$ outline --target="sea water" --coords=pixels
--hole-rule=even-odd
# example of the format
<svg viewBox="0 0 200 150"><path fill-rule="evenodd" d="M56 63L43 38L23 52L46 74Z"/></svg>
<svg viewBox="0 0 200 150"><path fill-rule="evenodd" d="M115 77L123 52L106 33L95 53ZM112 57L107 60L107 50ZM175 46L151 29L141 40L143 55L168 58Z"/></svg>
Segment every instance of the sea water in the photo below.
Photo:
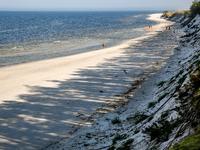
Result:
<svg viewBox="0 0 200 150"><path fill-rule="evenodd" d="M0 14L0 67L10 66L17 64L46 59L70 55L101 49L102 47L102 43L106 43L106 47L111 47L119 44L129 39L131 39L145 35L145 32L139 28L157 24L155 21L147 20L149 14L156 13L156 12L133 11L125 12L86 12L28 12L2 11Z"/></svg>

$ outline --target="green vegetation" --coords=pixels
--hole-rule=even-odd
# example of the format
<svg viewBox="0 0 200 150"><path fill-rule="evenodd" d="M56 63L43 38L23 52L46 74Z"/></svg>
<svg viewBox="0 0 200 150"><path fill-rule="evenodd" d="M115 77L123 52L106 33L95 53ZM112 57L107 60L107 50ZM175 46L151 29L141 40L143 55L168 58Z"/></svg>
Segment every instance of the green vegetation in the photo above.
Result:
<svg viewBox="0 0 200 150"><path fill-rule="evenodd" d="M156 85L159 86L163 86L165 82L166 84L166 81L165 81L162 81Z"/></svg>
<svg viewBox="0 0 200 150"><path fill-rule="evenodd" d="M181 85L182 85L185 80L187 77L188 73L187 73L181 77L178 81L178 84Z"/></svg>
<svg viewBox="0 0 200 150"><path fill-rule="evenodd" d="M170 85L174 82L176 81L176 76L179 76L181 74L181 70L177 75L171 78L168 84L168 86L163 90L166 90L169 86Z"/></svg>
<svg viewBox="0 0 200 150"><path fill-rule="evenodd" d="M189 69L193 70L192 69L194 65L198 66L200 64L200 60L199 59L195 61L187 68ZM194 58L194 57L193 56L193 58ZM195 58L196 58L196 57L195 56Z"/></svg>
<svg viewBox="0 0 200 150"><path fill-rule="evenodd" d="M132 142L134 141L134 139L130 139L128 140L120 147L115 150L130 150Z"/></svg>
<svg viewBox="0 0 200 150"><path fill-rule="evenodd" d="M168 12L170 11L165 11L162 16L164 17L168 17L169 18L176 14L181 14L185 15L185 14L189 13L189 10L184 10L182 11L175 11L171 12L173 11Z"/></svg>
<svg viewBox="0 0 200 150"><path fill-rule="evenodd" d="M161 117L162 119L168 116L170 111L171 110L167 110L167 111L162 112Z"/></svg>
<svg viewBox="0 0 200 150"><path fill-rule="evenodd" d="M181 143L177 144L172 148L169 150L199 150L200 148L200 126L199 126L197 131L192 135L188 137L183 141ZM199 78L197 81L195 77L190 76L191 80L196 82L193 82L193 88L195 88L193 92L193 97L192 101L194 106L196 106L197 107L190 111L192 111L193 112L197 110L198 110L198 114L195 119L190 119L190 122L192 127L196 127L199 123L199 113L200 109L198 105L199 105L200 95L200 88L199 84L200 82ZM184 113L179 112L182 117L186 117L188 114L188 112L184 112ZM194 64L196 64L196 66L198 66L200 61L198 60L197 60L189 67L193 67ZM199 58L195 56L193 57L194 59L192 60ZM199 69L197 67L196 71ZM198 74L195 75L198 76ZM193 76L195 76L194 74Z"/></svg>
<svg viewBox="0 0 200 150"><path fill-rule="evenodd" d="M186 10L184 13L184 17L186 18L189 17L190 13L190 10Z"/></svg>
<svg viewBox="0 0 200 150"><path fill-rule="evenodd" d="M176 79L172 79L172 81L171 79L168 85L171 85L174 81L175 83ZM168 88L167 86L166 89Z"/></svg>
<svg viewBox="0 0 200 150"><path fill-rule="evenodd" d="M179 75L183 74L184 70L180 70L179 73L178 72L175 77L176 79Z"/></svg>
<svg viewBox="0 0 200 150"><path fill-rule="evenodd" d="M114 139L112 140L113 144L117 144L115 143L119 140L125 139L127 136L126 134L122 135L121 135L117 133Z"/></svg>
<svg viewBox="0 0 200 150"><path fill-rule="evenodd" d="M115 118L110 122L113 124L121 123L121 120L117 117Z"/></svg>
<svg viewBox="0 0 200 150"><path fill-rule="evenodd" d="M200 86L198 89L194 91L193 98L193 103L196 107L198 111L200 111L200 107L199 103L200 99Z"/></svg>
<svg viewBox="0 0 200 150"><path fill-rule="evenodd" d="M196 95L194 96L198 96L199 99L200 93L200 88L196 91Z"/></svg>
<svg viewBox="0 0 200 150"><path fill-rule="evenodd" d="M176 145L172 148L169 150L199 150L200 148L200 125L198 129L195 133L195 134L192 135L188 137L182 142Z"/></svg>
<svg viewBox="0 0 200 150"><path fill-rule="evenodd" d="M200 64L200 60L196 60L195 62L196 66L199 66Z"/></svg>
<svg viewBox="0 0 200 150"><path fill-rule="evenodd" d="M198 14L200 14L200 4L199 0L194 0L192 6L190 8L190 17L193 17L197 15Z"/></svg>
<svg viewBox="0 0 200 150"><path fill-rule="evenodd" d="M183 69L179 71L175 76L170 79L167 85L163 90L164 91L169 88L170 85L175 82L178 77L185 72L184 71ZM162 81L156 86L163 86L164 83L166 83L166 81ZM162 98L161 96L159 99L159 102ZM166 96L166 95L165 94L165 96Z"/></svg>
<svg viewBox="0 0 200 150"><path fill-rule="evenodd" d="M198 14L200 14L200 1L198 0L194 0L192 6L191 5L190 10L176 11L171 12L173 11L167 11L163 12L163 16L162 14L163 17L167 17L169 18L176 14L181 14L185 16L183 17L188 17L193 18Z"/></svg>
<svg viewBox="0 0 200 150"><path fill-rule="evenodd" d="M125 118L129 121L133 121L136 125L137 124L142 121L149 117L150 116L145 115L145 114L138 112L136 112L134 116Z"/></svg>
<svg viewBox="0 0 200 150"><path fill-rule="evenodd" d="M108 150L115 150L115 146L113 144L112 147L108 148Z"/></svg>
<svg viewBox="0 0 200 150"><path fill-rule="evenodd" d="M155 106L158 102L156 101L152 102L149 102L148 105L148 109Z"/></svg>
<svg viewBox="0 0 200 150"><path fill-rule="evenodd" d="M158 98L158 102L159 102L168 95L168 93L164 93L163 95Z"/></svg>
<svg viewBox="0 0 200 150"><path fill-rule="evenodd" d="M181 20L183 21L185 17L190 18L188 20L182 23L182 26L184 26L188 25L189 28L191 26L187 24L190 23L194 17L198 14L200 14L200 1L198 0L194 0L192 6L191 5L190 10L176 11L171 12L167 11L163 12L162 18L163 17L165 17L170 18L177 14L180 14L184 16L184 18Z"/></svg>
<svg viewBox="0 0 200 150"><path fill-rule="evenodd" d="M194 60L198 59L198 56L196 55L194 56L193 56L192 60Z"/></svg>
<svg viewBox="0 0 200 150"><path fill-rule="evenodd" d="M153 115L148 118L148 122L152 120L153 119Z"/></svg>
<svg viewBox="0 0 200 150"><path fill-rule="evenodd" d="M182 121L181 119L178 119L172 122L170 122L166 121L165 117L157 121L157 123L154 122L152 126L146 128L143 132L149 134L151 136L151 140L155 140L156 138L157 143L167 141L169 139L169 135L171 134L174 129L175 128L179 126Z"/></svg>
<svg viewBox="0 0 200 150"><path fill-rule="evenodd" d="M183 85L185 86L187 91L183 93L184 92L179 91L179 88L176 88L180 95L184 95L184 94L188 95L189 91L189 90L193 90L193 97L192 102L195 107L191 110L189 111L184 109L182 110L186 110L184 112L180 112L178 113L182 113L181 118L174 120L170 122L165 119L169 116L170 112L169 110L164 112L162 112L160 119L155 122L150 126L146 128L143 132L148 134L151 136L151 140L155 140L158 144L158 142L163 142L168 140L170 135L174 129L178 127L189 115L191 113L198 113L195 111L199 110L198 114L194 117L187 120L191 123L191 126L195 127L199 122L198 115L200 115L200 65L200 60L199 58L200 54L197 54L189 61L190 65L187 69L187 74L186 72L183 68L172 78L165 85L166 81L161 81L161 82L157 84L157 86L162 87L163 90L166 90L169 86L170 84L175 83L179 85L176 87L180 87L186 79L189 74L190 74L191 79L192 77L193 79L192 85ZM188 28L193 29L191 34L188 32L183 38L188 37L182 41L187 42L191 41L190 42L194 47L196 43L200 45L199 39L200 41L199 30L200 32L199 25L200 24L194 23L198 20L193 19L198 13L200 16L200 0L194 0L192 5L189 10L183 11L170 12L166 11L163 13L163 17L168 17L168 18L172 17L177 14L182 14L185 18L188 17L187 21L186 21L181 25L187 25ZM169 150L200 150L200 125L198 129L193 135L192 135L187 138L182 142L176 145L171 149ZM158 101L156 101L148 103L148 108L154 107L156 104L166 97L168 93L164 93L163 95L158 98ZM153 118L152 116L148 118L148 122L149 121ZM193 38L194 42L191 42L192 40ZM136 132L137 128L135 131Z"/></svg>
<svg viewBox="0 0 200 150"><path fill-rule="evenodd" d="M139 133L140 131L139 127L138 129L137 127L134 133L135 134Z"/></svg>

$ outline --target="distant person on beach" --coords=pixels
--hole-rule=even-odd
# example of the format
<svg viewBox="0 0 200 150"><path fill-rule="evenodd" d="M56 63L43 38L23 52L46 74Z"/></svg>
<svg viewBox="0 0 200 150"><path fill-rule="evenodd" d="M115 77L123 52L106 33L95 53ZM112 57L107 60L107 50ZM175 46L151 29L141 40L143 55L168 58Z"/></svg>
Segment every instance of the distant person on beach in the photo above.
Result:
<svg viewBox="0 0 200 150"><path fill-rule="evenodd" d="M152 24L151 27L152 29Z"/></svg>
<svg viewBox="0 0 200 150"><path fill-rule="evenodd" d="M105 43L102 44L103 48L107 47L105 45Z"/></svg>
<svg viewBox="0 0 200 150"><path fill-rule="evenodd" d="M170 31L170 26L168 28Z"/></svg>
<svg viewBox="0 0 200 150"><path fill-rule="evenodd" d="M168 27L166 27L166 29L167 31Z"/></svg>

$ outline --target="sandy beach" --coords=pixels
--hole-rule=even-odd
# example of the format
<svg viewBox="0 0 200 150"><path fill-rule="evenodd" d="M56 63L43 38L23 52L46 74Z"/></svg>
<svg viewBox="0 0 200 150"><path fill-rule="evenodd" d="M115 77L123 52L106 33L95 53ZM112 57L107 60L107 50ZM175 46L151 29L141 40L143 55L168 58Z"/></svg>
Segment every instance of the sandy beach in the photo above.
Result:
<svg viewBox="0 0 200 150"><path fill-rule="evenodd" d="M4 68L0 68L0 94L0 105L1 109L0 116L0 149L18 149L22 150L35 149L41 149L71 135L78 126L87 118L100 110L99 113L106 113L110 110L115 109L114 106L107 110L98 109L108 104L116 103L119 98L126 102L129 95L125 95L133 82L147 78L161 68L165 64L167 59L173 54L173 50L177 46L177 42L173 37L173 32L165 30L165 26L173 26L174 23L160 18L161 14L152 14L149 19L160 22L151 28L147 27L143 29L149 32L143 37L129 40L117 46L103 49L91 52L64 57L28 63ZM84 126L90 126L89 123Z"/></svg>

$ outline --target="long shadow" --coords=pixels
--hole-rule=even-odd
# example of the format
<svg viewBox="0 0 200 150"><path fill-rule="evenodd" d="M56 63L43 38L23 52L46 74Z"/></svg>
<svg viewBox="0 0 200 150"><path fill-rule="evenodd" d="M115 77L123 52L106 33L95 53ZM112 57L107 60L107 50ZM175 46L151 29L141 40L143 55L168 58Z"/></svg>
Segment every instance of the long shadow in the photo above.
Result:
<svg viewBox="0 0 200 150"><path fill-rule="evenodd" d="M162 64L167 58L177 44L176 36L171 31L164 31L155 36L139 41L137 45L132 45L126 49L120 57L116 57L111 59L107 59L106 63L98 64L96 67L92 66L85 69L80 69L75 73L73 78L63 81L56 80L48 81L46 82L53 82L57 84L57 88L38 86L31 87L27 85L30 94L23 95L19 95L20 99L25 100L22 102L17 102L10 100L5 101L4 103L0 105L0 130L1 134L0 149L18 149L22 150L35 149L40 149L56 141L69 136L69 132L73 129L73 125L79 123L80 119L77 115L82 115L82 117L87 117L99 107L106 103L106 101L113 101L116 99L115 94L123 94L134 80L134 78L139 77L144 72L151 72L155 67L158 62ZM123 71L126 70L127 74Z"/></svg>

